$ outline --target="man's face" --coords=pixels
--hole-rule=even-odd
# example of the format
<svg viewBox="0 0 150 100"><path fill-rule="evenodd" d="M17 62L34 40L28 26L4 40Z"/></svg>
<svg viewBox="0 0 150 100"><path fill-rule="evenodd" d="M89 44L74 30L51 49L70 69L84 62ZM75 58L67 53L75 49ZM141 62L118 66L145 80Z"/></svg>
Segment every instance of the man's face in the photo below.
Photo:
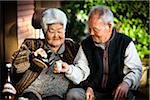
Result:
<svg viewBox="0 0 150 100"><path fill-rule="evenodd" d="M94 42L98 43L102 43L103 39L106 37L107 37L109 31L108 26L109 25L107 25L103 22L101 21L103 20L100 20L98 15L93 15L93 16L89 18L88 23L88 30L93 39Z"/></svg>
<svg viewBox="0 0 150 100"><path fill-rule="evenodd" d="M47 35L46 33L47 40L49 44L50 45L54 47L59 47L64 43L65 39L65 32L62 24L58 23L56 23L52 24L48 25Z"/></svg>

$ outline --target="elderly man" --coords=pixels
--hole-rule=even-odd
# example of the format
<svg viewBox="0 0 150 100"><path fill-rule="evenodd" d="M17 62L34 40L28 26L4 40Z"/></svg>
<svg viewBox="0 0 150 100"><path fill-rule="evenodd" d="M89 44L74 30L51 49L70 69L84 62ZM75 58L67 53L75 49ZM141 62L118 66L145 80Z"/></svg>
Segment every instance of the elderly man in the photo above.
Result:
<svg viewBox="0 0 150 100"><path fill-rule="evenodd" d="M72 64L78 50L78 45L73 42L73 41L66 39L65 38L65 32L66 28L67 20L66 14L60 10L55 8L52 8L45 10L42 15L42 19L41 24L45 39L26 39L23 43L18 51L14 53L12 63L14 67L14 75L15 87L17 91L17 95L19 95L19 99L23 99L28 98L26 99L40 100L44 99L51 100L59 100L63 99L65 94L69 87L71 82L69 81L71 80L76 84L85 79L88 75L84 75L85 72L84 69L72 66L73 67L64 67L67 63ZM57 60L61 61L62 65L62 70L61 68L58 72L58 69L55 64ZM77 70L79 72L77 76L75 72L73 72Z"/></svg>
<svg viewBox="0 0 150 100"><path fill-rule="evenodd" d="M69 91L67 95L67 100L94 100L92 99L101 100L121 100L128 99L132 100L135 98L132 94L130 90L134 90L137 89L140 80L142 75L142 67L141 62L132 39L129 37L116 31L113 27L114 24L113 19L113 13L105 6L98 6L93 8L89 14L88 23L88 30L90 34L91 35L84 40L83 40L79 49L79 54L77 54L77 57L79 57L79 61L81 60L82 60L82 65L81 62L80 61L78 65L83 66L89 66L90 70L90 75L87 79L86 81L82 82L80 86L83 88L74 88L70 90Z"/></svg>

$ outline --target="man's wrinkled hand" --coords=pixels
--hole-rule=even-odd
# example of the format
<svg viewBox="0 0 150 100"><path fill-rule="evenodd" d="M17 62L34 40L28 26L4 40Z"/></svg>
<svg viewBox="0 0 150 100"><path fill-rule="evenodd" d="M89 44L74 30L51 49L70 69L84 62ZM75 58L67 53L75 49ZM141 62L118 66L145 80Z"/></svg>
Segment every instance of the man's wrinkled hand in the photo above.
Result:
<svg viewBox="0 0 150 100"><path fill-rule="evenodd" d="M86 91L86 100L95 100L95 98L93 90L91 87L88 87Z"/></svg>
<svg viewBox="0 0 150 100"><path fill-rule="evenodd" d="M127 95L129 88L129 86L127 82L123 82L120 84L119 85L115 91L113 92L114 96L114 100L126 100L124 99L128 96Z"/></svg>

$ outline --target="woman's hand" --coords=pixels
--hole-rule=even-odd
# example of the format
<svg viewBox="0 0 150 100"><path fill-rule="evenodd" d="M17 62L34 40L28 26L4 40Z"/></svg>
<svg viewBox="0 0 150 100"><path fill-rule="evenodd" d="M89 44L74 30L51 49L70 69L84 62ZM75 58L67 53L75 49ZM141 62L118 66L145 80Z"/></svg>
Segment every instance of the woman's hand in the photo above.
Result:
<svg viewBox="0 0 150 100"><path fill-rule="evenodd" d="M37 56L39 55L44 58L47 58L47 54L44 49L40 48L38 49L34 52L34 56L38 57Z"/></svg>
<svg viewBox="0 0 150 100"><path fill-rule="evenodd" d="M95 98L93 90L91 87L88 87L86 91L86 100L95 100Z"/></svg>
<svg viewBox="0 0 150 100"><path fill-rule="evenodd" d="M60 71L59 68L58 69L56 64L54 64L54 73L58 73L63 72L64 73L68 71L69 71L69 65L65 62L61 62L61 65L62 67Z"/></svg>

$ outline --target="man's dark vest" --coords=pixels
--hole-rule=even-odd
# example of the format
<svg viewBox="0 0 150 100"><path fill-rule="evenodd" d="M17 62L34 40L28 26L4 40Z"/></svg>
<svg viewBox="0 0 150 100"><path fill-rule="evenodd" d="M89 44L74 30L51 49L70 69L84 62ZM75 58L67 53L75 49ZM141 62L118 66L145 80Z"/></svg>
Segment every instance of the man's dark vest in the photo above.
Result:
<svg viewBox="0 0 150 100"><path fill-rule="evenodd" d="M82 41L82 47L85 54L87 58L89 64L90 70L90 75L86 81L88 80L94 87L93 88L100 92L103 91L109 91L114 89L122 80L124 75L123 72L124 62L125 56L125 51L130 42L132 41L131 38L128 37L122 34L115 32L114 31L114 35L109 44L108 49L108 69L109 67L108 80L105 89L101 87L102 80L103 74L103 54L104 50L100 47L96 47L93 41L91 36Z"/></svg>
<svg viewBox="0 0 150 100"><path fill-rule="evenodd" d="M18 75L16 74L17 76L15 78L17 77L18 78L18 82L16 81L17 82L15 88L17 89L17 93L20 94L21 94L23 90L27 88L38 76L41 73L42 69L43 68L38 67L38 66L31 62L31 64L27 71L25 71L25 73ZM69 63L67 64L72 64L73 62L79 47L79 45L74 43L74 42L69 40L65 40L65 50L63 54L63 57L60 59L63 60L65 62ZM27 39L22 43L25 44L27 46L30 51L34 51L38 49L39 48L44 48L45 40L43 39ZM14 75L15 76L15 72Z"/></svg>

